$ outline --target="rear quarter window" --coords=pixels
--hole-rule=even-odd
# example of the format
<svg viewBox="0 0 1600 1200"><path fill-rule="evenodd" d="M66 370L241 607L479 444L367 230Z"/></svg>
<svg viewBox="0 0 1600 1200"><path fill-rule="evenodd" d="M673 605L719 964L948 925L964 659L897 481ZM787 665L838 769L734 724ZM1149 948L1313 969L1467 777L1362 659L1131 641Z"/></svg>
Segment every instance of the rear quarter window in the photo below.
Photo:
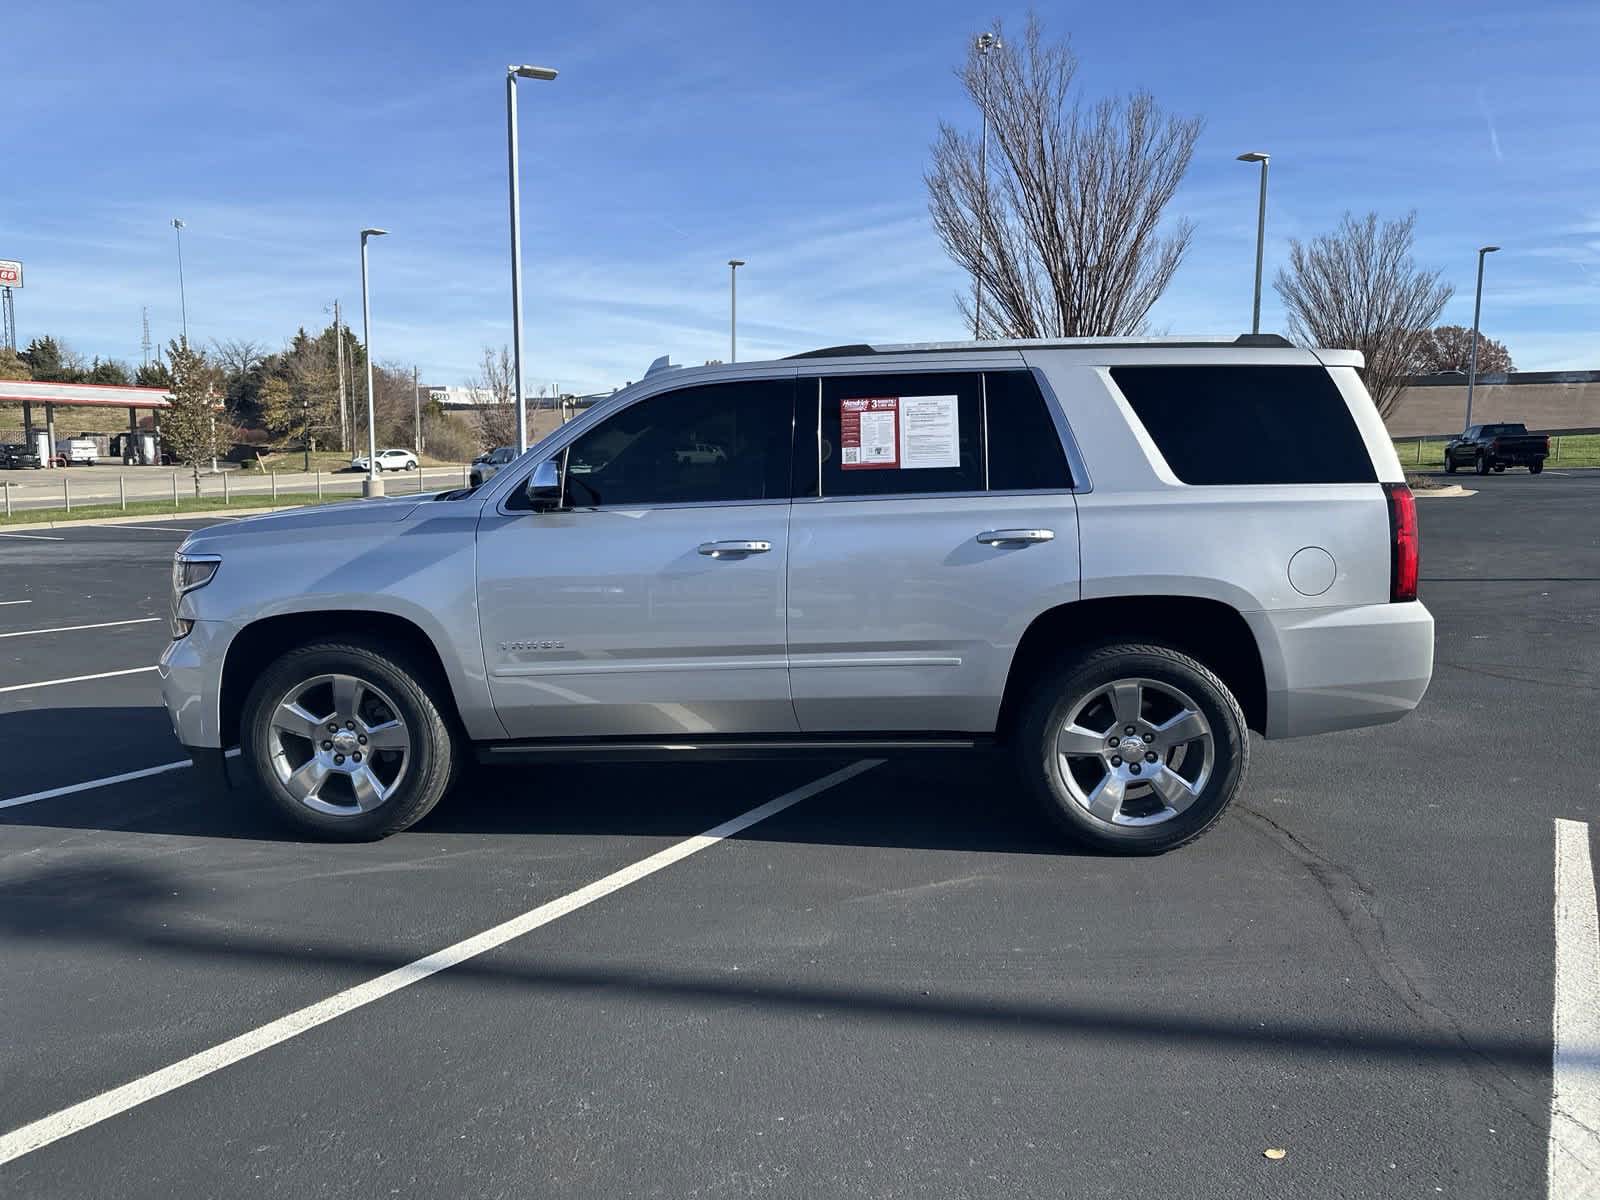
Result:
<svg viewBox="0 0 1600 1200"><path fill-rule="evenodd" d="M1193 365L1112 368L1111 377L1175 475L1182 483L1197 485L1286 484L1376 482L1376 473L1362 437L1337 387L1324 368L1310 366Z"/></svg>

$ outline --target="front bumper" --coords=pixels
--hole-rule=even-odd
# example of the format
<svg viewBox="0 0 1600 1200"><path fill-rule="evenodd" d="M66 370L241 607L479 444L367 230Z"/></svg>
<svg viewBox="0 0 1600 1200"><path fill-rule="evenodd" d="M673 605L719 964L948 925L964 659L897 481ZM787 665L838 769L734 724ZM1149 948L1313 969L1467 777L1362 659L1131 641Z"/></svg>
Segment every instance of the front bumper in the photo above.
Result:
<svg viewBox="0 0 1600 1200"><path fill-rule="evenodd" d="M223 662L233 631L232 626L222 622L195 621L188 636L169 643L158 662L163 698L176 737L183 746L191 750L215 750L220 754L228 744L220 728L220 700Z"/></svg>
<svg viewBox="0 0 1600 1200"><path fill-rule="evenodd" d="M1266 736L1274 738L1300 736L1392 722L1409 713L1422 698L1431 680L1434 652L1434 619L1420 601L1348 607L1245 613L1262 653L1268 696Z"/></svg>

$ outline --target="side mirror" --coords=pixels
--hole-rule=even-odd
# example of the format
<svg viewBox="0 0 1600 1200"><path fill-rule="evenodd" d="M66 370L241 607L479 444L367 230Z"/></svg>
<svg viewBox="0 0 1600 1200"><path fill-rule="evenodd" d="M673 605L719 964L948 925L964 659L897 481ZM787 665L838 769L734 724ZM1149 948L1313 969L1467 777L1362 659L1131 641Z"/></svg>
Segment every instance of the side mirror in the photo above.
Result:
<svg viewBox="0 0 1600 1200"><path fill-rule="evenodd" d="M561 507L561 481L559 467L555 460L546 460L537 464L523 489L533 511L548 511Z"/></svg>

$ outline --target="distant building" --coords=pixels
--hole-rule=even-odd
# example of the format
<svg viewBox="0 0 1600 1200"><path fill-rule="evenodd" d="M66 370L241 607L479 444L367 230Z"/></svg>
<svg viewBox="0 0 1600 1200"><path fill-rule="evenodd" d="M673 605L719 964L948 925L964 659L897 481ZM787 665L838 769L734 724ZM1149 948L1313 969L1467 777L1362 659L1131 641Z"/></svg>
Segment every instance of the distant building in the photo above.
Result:
<svg viewBox="0 0 1600 1200"><path fill-rule="evenodd" d="M1474 384L1473 423L1522 422L1532 431L1600 431L1600 370L1480 374ZM1386 423L1392 437L1448 435L1461 431L1465 421L1467 383L1464 373L1449 373L1413 378L1402 392Z"/></svg>

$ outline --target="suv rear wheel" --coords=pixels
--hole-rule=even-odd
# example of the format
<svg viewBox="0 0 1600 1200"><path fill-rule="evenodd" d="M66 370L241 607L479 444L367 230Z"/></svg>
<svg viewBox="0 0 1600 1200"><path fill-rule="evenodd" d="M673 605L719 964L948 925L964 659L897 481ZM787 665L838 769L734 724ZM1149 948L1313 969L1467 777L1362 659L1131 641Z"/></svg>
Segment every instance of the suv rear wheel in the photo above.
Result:
<svg viewBox="0 0 1600 1200"><path fill-rule="evenodd" d="M1153 854L1173 849L1201 836L1221 815L1241 787L1247 768L1248 737L1241 707L1224 683L1200 662L1169 647L1145 644L1106 645L1059 669L1036 687L1020 718L1017 754L1023 780L1051 818L1077 842L1117 854Z"/></svg>
<svg viewBox="0 0 1600 1200"><path fill-rule="evenodd" d="M297 829L338 840L372 840L409 827L433 808L451 783L456 756L453 734L427 690L426 675L381 643L353 640L310 645L282 655L261 675L246 700L241 742L271 806Z"/></svg>

